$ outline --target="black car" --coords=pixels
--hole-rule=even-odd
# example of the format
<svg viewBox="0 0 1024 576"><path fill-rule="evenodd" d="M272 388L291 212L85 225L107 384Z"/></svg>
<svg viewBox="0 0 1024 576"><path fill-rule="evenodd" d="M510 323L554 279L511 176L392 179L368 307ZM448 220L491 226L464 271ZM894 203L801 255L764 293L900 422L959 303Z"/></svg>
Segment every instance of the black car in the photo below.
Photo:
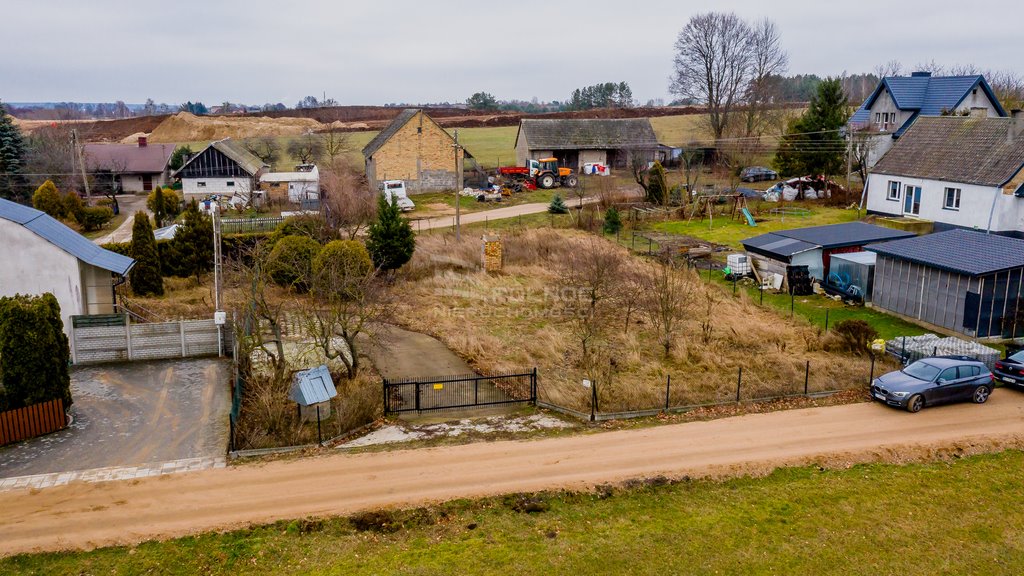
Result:
<svg viewBox="0 0 1024 576"><path fill-rule="evenodd" d="M888 373L874 380L870 388L871 397L888 405L907 409L911 412L919 412L923 407L945 403L969 400L979 404L986 402L993 388L993 375L983 363L967 356L944 356L927 358L911 363L902 370Z"/></svg>
<svg viewBox="0 0 1024 576"><path fill-rule="evenodd" d="M994 378L1001 383L1017 387L1024 387L1024 350L1020 350L1010 355L1005 359L996 361L993 371Z"/></svg>
<svg viewBox="0 0 1024 576"><path fill-rule="evenodd" d="M777 172L766 167L758 166L746 167L741 173L740 176L741 181L748 182L768 181L778 179L778 174Z"/></svg>

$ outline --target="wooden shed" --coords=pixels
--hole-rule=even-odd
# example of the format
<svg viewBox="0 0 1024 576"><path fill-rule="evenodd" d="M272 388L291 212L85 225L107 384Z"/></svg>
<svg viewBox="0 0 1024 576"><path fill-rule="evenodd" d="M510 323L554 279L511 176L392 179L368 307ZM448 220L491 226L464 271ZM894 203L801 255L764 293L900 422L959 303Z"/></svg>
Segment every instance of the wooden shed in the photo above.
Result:
<svg viewBox="0 0 1024 576"><path fill-rule="evenodd" d="M628 167L631 156L639 154L646 161L664 161L667 155L665 147L660 145L649 119L645 118L624 119L525 119L520 122L515 144L517 165L524 166L526 160L553 157L558 159L560 165L577 170L590 163L601 163L617 168Z"/></svg>
<svg viewBox="0 0 1024 576"><path fill-rule="evenodd" d="M381 182L388 180L404 180L407 188L411 193L441 190L454 190L457 184L455 140L451 135L421 109L405 109L363 148L367 179L374 188ZM464 158L472 156L459 149L459 167Z"/></svg>

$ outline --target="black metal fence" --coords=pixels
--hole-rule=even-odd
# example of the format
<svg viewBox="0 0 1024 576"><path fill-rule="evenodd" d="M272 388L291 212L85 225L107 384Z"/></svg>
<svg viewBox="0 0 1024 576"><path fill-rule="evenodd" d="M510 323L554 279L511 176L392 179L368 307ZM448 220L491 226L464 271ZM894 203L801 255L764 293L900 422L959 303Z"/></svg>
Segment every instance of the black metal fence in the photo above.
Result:
<svg viewBox="0 0 1024 576"><path fill-rule="evenodd" d="M427 378L387 379L383 380L384 409L386 414L416 411L416 412L522 403L535 403L537 396L537 369L526 371L517 371L480 376L476 375L458 375Z"/></svg>

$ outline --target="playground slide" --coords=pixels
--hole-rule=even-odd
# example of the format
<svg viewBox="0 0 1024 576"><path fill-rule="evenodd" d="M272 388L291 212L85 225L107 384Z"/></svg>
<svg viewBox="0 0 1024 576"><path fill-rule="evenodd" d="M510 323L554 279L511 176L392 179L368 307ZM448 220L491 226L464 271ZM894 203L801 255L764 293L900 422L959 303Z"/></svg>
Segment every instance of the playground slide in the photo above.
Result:
<svg viewBox="0 0 1024 576"><path fill-rule="evenodd" d="M748 209L745 206L742 210L742 213L745 217L749 226L756 227L756 223Z"/></svg>

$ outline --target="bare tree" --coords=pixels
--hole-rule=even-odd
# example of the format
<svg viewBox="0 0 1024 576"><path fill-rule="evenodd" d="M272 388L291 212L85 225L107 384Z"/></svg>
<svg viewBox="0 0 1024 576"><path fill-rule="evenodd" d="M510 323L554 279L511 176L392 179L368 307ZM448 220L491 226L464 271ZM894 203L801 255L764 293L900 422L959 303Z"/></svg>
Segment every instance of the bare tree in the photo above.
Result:
<svg viewBox="0 0 1024 576"><path fill-rule="evenodd" d="M272 166L276 163L280 156L281 148L276 138L268 136L244 140L244 146L247 151L259 158L265 163Z"/></svg>
<svg viewBox="0 0 1024 576"><path fill-rule="evenodd" d="M873 135L854 132L850 135L851 139L851 150L853 166L861 180L862 184L866 184L870 165L870 159L873 151L876 145Z"/></svg>
<svg viewBox="0 0 1024 576"><path fill-rule="evenodd" d="M716 140L721 139L732 118L736 106L741 100L749 79L753 52L750 27L734 13L710 12L693 16L678 36L675 45L674 70L669 90L674 94L694 99L706 104L711 132Z"/></svg>
<svg viewBox="0 0 1024 576"><path fill-rule="evenodd" d="M779 78L788 69L788 55L782 47L780 34L774 22L765 18L754 23L750 31L751 62L750 67L750 79L747 86L744 100L745 107L743 136L762 136L767 128L780 114L771 114L776 108L775 104L779 86Z"/></svg>
<svg viewBox="0 0 1024 576"><path fill-rule="evenodd" d="M352 169L344 159L339 159L326 166L320 173L321 178L320 183L321 209L329 226L340 231L350 239L355 239L376 217L378 203L377 194L372 191L364 175Z"/></svg>
<svg viewBox="0 0 1024 576"><path fill-rule="evenodd" d="M317 162L324 156L325 146L321 138L310 133L300 137L290 140L286 148L287 153L301 164L309 164Z"/></svg>
<svg viewBox="0 0 1024 576"><path fill-rule="evenodd" d="M567 289L564 303L568 309L572 334L580 346L580 365L589 375L593 375L596 368L595 353L611 324L610 320L616 312L621 274L625 259L620 251L599 240L591 239L589 243L572 253L561 278L562 283Z"/></svg>
<svg viewBox="0 0 1024 576"><path fill-rule="evenodd" d="M881 80L887 77L898 76L902 74L903 70L902 64L894 59L885 63L876 65L873 70L874 74Z"/></svg>
<svg viewBox="0 0 1024 576"><path fill-rule="evenodd" d="M699 182L699 178L704 165L704 149L695 144L682 148L680 158L680 168L683 174L687 193L686 203L692 201Z"/></svg>
<svg viewBox="0 0 1024 576"><path fill-rule="evenodd" d="M351 148L351 143L348 133L333 128L320 134L323 145L323 150L330 164L335 163L340 157L348 152Z"/></svg>
<svg viewBox="0 0 1024 576"><path fill-rule="evenodd" d="M669 254L665 253L661 255L654 271L643 276L644 291L643 308L645 316L657 333L659 343L663 349L665 358L669 358L681 323L693 303L695 291L684 271L680 270Z"/></svg>
<svg viewBox="0 0 1024 576"><path fill-rule="evenodd" d="M288 364L284 349L283 336L283 326L285 319L283 300L276 300L269 295L273 284L267 264L270 249L267 243L259 242L231 263L232 276L240 282L245 294L245 298L238 310L244 320L239 328L239 341L242 345L243 356L247 357L252 351L259 350L266 356L273 369L275 383L284 383L288 375Z"/></svg>

